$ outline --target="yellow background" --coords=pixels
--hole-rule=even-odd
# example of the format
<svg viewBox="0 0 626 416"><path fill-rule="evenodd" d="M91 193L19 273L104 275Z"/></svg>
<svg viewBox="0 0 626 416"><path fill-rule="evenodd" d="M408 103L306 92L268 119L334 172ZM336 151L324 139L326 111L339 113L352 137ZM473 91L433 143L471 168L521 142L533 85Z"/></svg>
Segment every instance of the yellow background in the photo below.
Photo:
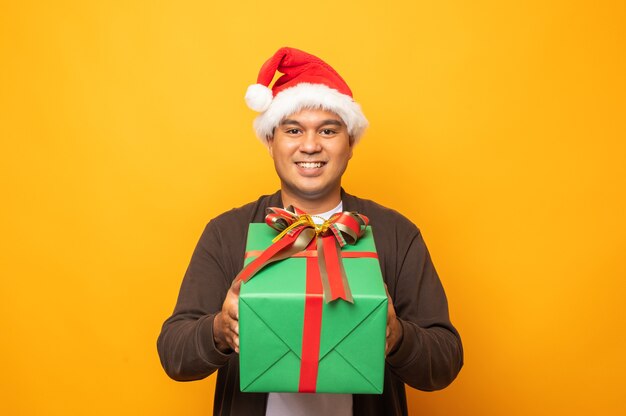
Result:
<svg viewBox="0 0 626 416"><path fill-rule="evenodd" d="M279 187L269 156L251 132L254 113L245 106L242 96L263 62L281 45L295 46L325 58L347 79L371 123L343 181L348 191L398 209L421 227L447 292L453 321L463 336L466 364L458 379L443 392L425 393L408 389L411 413L437 415L626 414L624 373L626 369L625 300L626 197L626 7L624 1L316 2L107 1L3 2L0 8L1 272L0 415L209 415L215 377L193 384L170 381L159 366L155 343L162 321L171 313L185 268L205 222L220 213Z"/></svg>

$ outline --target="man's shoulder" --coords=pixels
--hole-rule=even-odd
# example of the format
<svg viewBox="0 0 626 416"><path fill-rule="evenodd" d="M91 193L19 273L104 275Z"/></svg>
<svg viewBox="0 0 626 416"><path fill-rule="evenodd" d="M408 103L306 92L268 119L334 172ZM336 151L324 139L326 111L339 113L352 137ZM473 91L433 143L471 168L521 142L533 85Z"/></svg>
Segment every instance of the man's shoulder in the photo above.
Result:
<svg viewBox="0 0 626 416"><path fill-rule="evenodd" d="M419 245L424 245L420 229L408 218L396 210L383 205L377 202L367 199L353 197L350 206L350 210L354 210L368 217L372 232L375 238L377 250L381 259L386 259L393 262L397 255L404 255L407 251L415 242Z"/></svg>
<svg viewBox="0 0 626 416"><path fill-rule="evenodd" d="M393 226L394 228L405 229L406 231L419 232L418 228L412 221L395 209L385 206L375 201L351 195L347 195L348 198L353 198L353 205L356 206L356 210L369 218L371 226Z"/></svg>
<svg viewBox="0 0 626 416"><path fill-rule="evenodd" d="M247 228L248 224L254 222L262 222L265 215L265 209L275 203L276 199L280 199L279 193L275 193L273 194L260 196L257 200L250 202L238 207L233 208L213 218L209 224L220 228L225 227L245 226Z"/></svg>

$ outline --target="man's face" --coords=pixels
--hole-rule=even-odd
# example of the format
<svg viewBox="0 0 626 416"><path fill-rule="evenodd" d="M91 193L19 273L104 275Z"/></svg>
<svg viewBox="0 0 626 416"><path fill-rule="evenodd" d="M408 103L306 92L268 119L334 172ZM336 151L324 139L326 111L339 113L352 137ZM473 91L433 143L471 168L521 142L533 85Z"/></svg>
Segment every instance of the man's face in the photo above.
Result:
<svg viewBox="0 0 626 416"><path fill-rule="evenodd" d="M342 176L352 155L352 148L346 125L338 115L329 111L318 109L304 109L285 118L274 130L274 137L269 140L268 147L283 189L294 197L309 200L322 199L340 190Z"/></svg>

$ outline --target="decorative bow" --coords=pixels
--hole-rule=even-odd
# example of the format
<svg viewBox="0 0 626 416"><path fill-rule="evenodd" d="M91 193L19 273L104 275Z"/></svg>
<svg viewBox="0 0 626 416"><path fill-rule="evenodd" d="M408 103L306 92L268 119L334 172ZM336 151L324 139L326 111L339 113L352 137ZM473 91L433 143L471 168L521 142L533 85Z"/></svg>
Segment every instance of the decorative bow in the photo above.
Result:
<svg viewBox="0 0 626 416"><path fill-rule="evenodd" d="M369 222L366 216L353 212L343 212L334 214L320 225L315 223L312 216L292 206L283 209L274 207L267 208L265 222L280 233L272 240L273 244L264 251L254 260L247 265L235 278L246 282L265 266L273 262L288 258L305 250L312 251L311 256L317 256L325 303L341 298L353 304L352 295L347 280L341 257L341 248L347 244L355 244L358 238L362 236ZM306 250L315 240L317 251Z"/></svg>

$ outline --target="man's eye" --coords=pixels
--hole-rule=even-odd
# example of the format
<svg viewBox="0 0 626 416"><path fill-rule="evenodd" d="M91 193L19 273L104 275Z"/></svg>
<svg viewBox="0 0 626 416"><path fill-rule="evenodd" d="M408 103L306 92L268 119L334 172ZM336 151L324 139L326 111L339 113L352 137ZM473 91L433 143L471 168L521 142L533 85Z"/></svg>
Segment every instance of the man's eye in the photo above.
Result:
<svg viewBox="0 0 626 416"><path fill-rule="evenodd" d="M295 129L290 129L285 132L288 134L297 134L299 133L299 129L297 129L293 128Z"/></svg>
<svg viewBox="0 0 626 416"><path fill-rule="evenodd" d="M334 130L330 129L322 129L321 132L324 135L329 135L336 134L336 132Z"/></svg>

